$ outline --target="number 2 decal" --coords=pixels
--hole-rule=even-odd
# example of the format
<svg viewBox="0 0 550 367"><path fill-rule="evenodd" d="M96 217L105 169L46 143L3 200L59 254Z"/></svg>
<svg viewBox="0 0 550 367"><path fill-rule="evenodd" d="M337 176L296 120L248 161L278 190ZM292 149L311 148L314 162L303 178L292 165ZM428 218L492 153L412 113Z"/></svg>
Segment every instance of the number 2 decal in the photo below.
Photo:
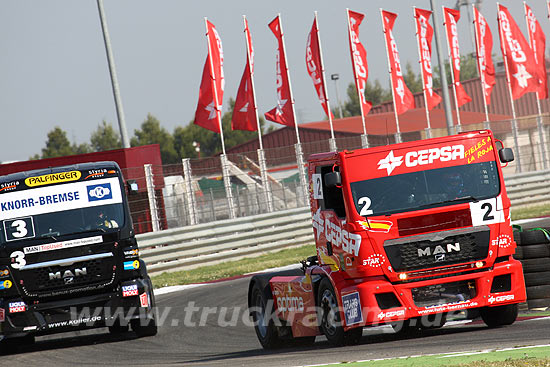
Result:
<svg viewBox="0 0 550 367"><path fill-rule="evenodd" d="M505 221L503 208L502 203L502 199L499 195L498 197L469 203L470 207L471 217L473 226L480 226L497 223L501 223Z"/></svg>
<svg viewBox="0 0 550 367"><path fill-rule="evenodd" d="M360 211L360 215L363 216L373 215L373 210L369 209L372 203L370 198L368 197L362 197L358 199L358 205L363 205L363 206Z"/></svg>
<svg viewBox="0 0 550 367"><path fill-rule="evenodd" d="M323 191L321 174L312 174L313 188L313 195L314 199L323 199Z"/></svg>
<svg viewBox="0 0 550 367"><path fill-rule="evenodd" d="M481 209L486 209L486 211L483 217L483 221L487 221L494 220L495 216L491 214L493 208L492 207L491 203L487 202L481 205Z"/></svg>

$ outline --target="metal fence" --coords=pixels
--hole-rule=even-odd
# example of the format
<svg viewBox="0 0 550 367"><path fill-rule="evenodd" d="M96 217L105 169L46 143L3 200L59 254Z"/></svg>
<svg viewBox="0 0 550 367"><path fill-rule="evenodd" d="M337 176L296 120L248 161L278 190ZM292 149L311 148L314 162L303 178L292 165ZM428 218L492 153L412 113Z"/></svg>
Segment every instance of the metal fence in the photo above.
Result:
<svg viewBox="0 0 550 367"><path fill-rule="evenodd" d="M224 183L222 172L222 160L219 156L199 159L184 159L181 164L131 168L142 171L148 190L130 198L130 206L137 233L175 228L278 211L307 206L306 194L308 186L301 180L295 145L263 150L266 170L266 181L261 178L261 162L258 152L231 154L226 155L228 180L230 189ZM506 180L515 176L519 180L536 180L539 190L535 193L542 194L548 187L547 180L535 179L532 173L550 169L550 114L517 119L515 126L511 120L490 122L489 126L497 139L501 140L505 146L513 148L516 159L503 169ZM511 196L523 197L513 201L519 206L550 200L549 196L541 195L534 200L520 188L508 188ZM329 141L304 142L300 147L305 158L314 153L329 151ZM361 148L361 136L336 138L338 150ZM424 131L402 135L405 141L426 137ZM446 129L434 129L431 136L443 136L447 134ZM467 125L468 130L483 129L487 124ZM387 143L393 142L394 136L386 136ZM379 146L384 139L378 138Z"/></svg>

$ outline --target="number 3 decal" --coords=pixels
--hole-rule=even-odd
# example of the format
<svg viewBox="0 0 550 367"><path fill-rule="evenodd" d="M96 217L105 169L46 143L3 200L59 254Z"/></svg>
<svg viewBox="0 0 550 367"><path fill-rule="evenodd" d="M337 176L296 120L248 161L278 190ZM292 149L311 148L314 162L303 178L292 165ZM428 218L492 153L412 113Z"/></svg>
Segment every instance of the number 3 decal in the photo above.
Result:
<svg viewBox="0 0 550 367"><path fill-rule="evenodd" d="M360 211L360 215L363 216L373 215L373 210L369 209L371 205L371 199L368 197L362 197L358 199L358 205L363 205L363 206Z"/></svg>
<svg viewBox="0 0 550 367"><path fill-rule="evenodd" d="M25 254L21 251L13 251L10 256L12 260L11 267L15 269L19 269L26 265Z"/></svg>

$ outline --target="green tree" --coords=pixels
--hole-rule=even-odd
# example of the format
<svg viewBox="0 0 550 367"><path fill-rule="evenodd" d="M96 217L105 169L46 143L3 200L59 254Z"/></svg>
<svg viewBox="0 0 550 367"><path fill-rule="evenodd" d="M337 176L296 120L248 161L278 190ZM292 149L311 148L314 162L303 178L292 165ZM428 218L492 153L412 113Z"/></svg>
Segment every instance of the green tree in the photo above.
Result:
<svg viewBox="0 0 550 367"><path fill-rule="evenodd" d="M383 88L379 81L375 79L374 83L367 81L365 92L366 99L371 102L373 106L374 106L391 99L391 92L387 89ZM343 111L344 117L355 116L360 115L359 99L355 85L352 81L347 88L347 93L348 99L344 102ZM339 116L339 109L335 109L333 112L335 116Z"/></svg>
<svg viewBox="0 0 550 367"><path fill-rule="evenodd" d="M414 94L423 91L423 84L421 75L419 69L417 74L413 69L411 64L408 60L405 66L405 72L403 76L405 83L409 90Z"/></svg>
<svg viewBox="0 0 550 367"><path fill-rule="evenodd" d="M101 124L99 124L96 130L92 134L90 140L92 149L97 152L109 150L122 148L121 140L119 135L113 127L111 123L107 123L104 119Z"/></svg>
<svg viewBox="0 0 550 367"><path fill-rule="evenodd" d="M471 79L478 78L477 62L475 54L469 54L467 55L462 55L460 59L460 81L470 80ZM433 73L434 81L434 88L441 88L440 73L440 69L438 64L434 69ZM446 75L448 84L450 87L452 82L451 75L451 70L450 63L446 60L445 65Z"/></svg>
<svg viewBox="0 0 550 367"><path fill-rule="evenodd" d="M220 134L210 131L190 122L186 127L177 127L174 131L174 143L176 150L181 157L195 158L199 156L193 145L193 141L200 144L200 149L201 157L212 156L222 151ZM235 101L230 98L229 105L229 111L225 112L222 117L222 125L226 150L255 138L259 135L256 131L231 130L231 122ZM263 117L260 117L260 127L262 131L265 124Z"/></svg>
<svg viewBox="0 0 550 367"><path fill-rule="evenodd" d="M178 154L174 146L174 140L173 136L160 126L159 120L149 113L141 126L141 129L136 129L134 132L134 137L132 137L130 142L131 146L139 146L151 144L160 144L160 149L161 157L163 164L169 164L178 163L179 159Z"/></svg>
<svg viewBox="0 0 550 367"><path fill-rule="evenodd" d="M41 157L34 156L33 158L50 158L70 155L74 154L74 148L67 137L67 133L58 126L57 126L47 134L47 139L45 148L42 148L42 153Z"/></svg>

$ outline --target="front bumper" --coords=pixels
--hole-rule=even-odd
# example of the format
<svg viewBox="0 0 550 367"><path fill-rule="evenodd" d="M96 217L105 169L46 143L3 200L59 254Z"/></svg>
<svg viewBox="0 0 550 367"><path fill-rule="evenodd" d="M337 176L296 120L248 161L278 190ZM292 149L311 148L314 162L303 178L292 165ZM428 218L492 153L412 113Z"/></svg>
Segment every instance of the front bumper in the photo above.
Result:
<svg viewBox="0 0 550 367"><path fill-rule="evenodd" d="M509 261L496 264L490 269L455 276L441 277L428 280L394 284L384 280L368 281L341 288L341 294L343 308L343 317L346 327L376 325L441 313L450 313L472 308L489 307L525 302L526 294L521 263L515 259Z"/></svg>
<svg viewBox="0 0 550 367"><path fill-rule="evenodd" d="M115 290L90 296L75 297L70 299L31 303L20 298L8 299L0 299L0 339L25 336L29 334L36 335L44 335L89 328L94 328L114 325L118 322L124 324L133 319L149 319L153 317L153 290L149 281L140 278L122 282Z"/></svg>

